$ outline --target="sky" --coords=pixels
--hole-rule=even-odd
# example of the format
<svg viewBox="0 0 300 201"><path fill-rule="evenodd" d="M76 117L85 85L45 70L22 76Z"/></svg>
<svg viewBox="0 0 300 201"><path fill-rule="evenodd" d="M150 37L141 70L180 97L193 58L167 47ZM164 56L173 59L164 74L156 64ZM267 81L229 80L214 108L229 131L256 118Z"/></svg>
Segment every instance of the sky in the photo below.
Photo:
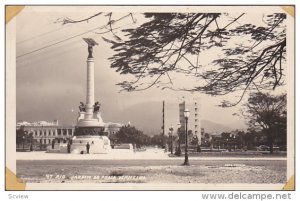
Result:
<svg viewBox="0 0 300 201"><path fill-rule="evenodd" d="M154 130L160 130L161 112L162 100L166 101L166 127L178 123L178 104L183 96L188 100L195 97L201 101L201 118L210 121L233 127L244 127L244 120L231 114L238 112L242 103L236 107L226 108L221 108L217 106L225 97L214 97L199 93L179 92L168 90L163 90L153 87L148 90L139 92L120 92L120 88L116 83L133 78L126 75L121 75L110 67L109 59L114 53L109 44L103 41L102 37L109 37L110 33L104 34L97 34L96 27L102 27L107 21L107 17L100 16L83 23L63 25L58 20L64 17L72 19L83 19L100 11L101 7L26 7L17 17L17 40L16 49L17 53L16 80L17 121L39 121L43 120L50 121L57 119L62 125L75 125L78 112L79 101L85 102L87 45L81 38L86 37L92 37L100 44L94 48L95 68L95 101L100 101L102 117L105 122L116 122L127 123L128 121L142 129L146 123L148 127L155 126ZM134 16L138 23L134 24L130 18L121 21L115 27L126 28L133 28L144 21L142 14L136 13ZM188 85L190 80L175 74L171 75L176 83ZM27 55L23 55L40 48L63 40L70 37L74 38L48 48L43 49ZM113 12L114 19L124 16L125 12ZM214 53L203 57L202 62L206 63L210 60L206 57L213 57ZM117 29L116 34L121 32Z"/></svg>

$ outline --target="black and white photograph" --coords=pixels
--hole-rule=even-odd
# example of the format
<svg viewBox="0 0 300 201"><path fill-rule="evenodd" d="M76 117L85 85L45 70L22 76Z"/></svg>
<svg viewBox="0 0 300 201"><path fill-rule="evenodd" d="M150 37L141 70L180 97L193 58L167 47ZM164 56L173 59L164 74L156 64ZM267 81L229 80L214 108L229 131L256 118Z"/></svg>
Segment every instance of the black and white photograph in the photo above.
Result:
<svg viewBox="0 0 300 201"><path fill-rule="evenodd" d="M162 6L56 5L24 5L6 26L6 171L10 171L27 190L282 190L286 183L294 178L295 148L294 98L295 88L295 42L294 7L274 5L256 6L228 5Z"/></svg>

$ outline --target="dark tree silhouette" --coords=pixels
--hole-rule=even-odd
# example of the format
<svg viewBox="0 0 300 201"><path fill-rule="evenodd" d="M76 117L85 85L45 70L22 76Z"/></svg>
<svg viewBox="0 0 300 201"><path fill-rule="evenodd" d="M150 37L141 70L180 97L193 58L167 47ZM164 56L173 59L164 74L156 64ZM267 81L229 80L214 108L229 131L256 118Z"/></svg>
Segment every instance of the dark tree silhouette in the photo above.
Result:
<svg viewBox="0 0 300 201"><path fill-rule="evenodd" d="M270 149L270 153L273 153L273 149L274 141L278 139L286 138L287 115L286 106L287 102L286 98L286 94L279 95L275 96L267 93L263 93L257 92L259 93L252 93L249 98L247 103L244 106L244 115L249 121L249 126L253 128L260 127L262 131L267 135L267 139L269 143Z"/></svg>
<svg viewBox="0 0 300 201"><path fill-rule="evenodd" d="M168 137L166 136L161 135L163 134L159 134L157 135L153 135L151 138L151 145L155 145L160 146L164 143L162 142L168 142ZM173 136L173 139L175 139L175 136Z"/></svg>
<svg viewBox="0 0 300 201"><path fill-rule="evenodd" d="M33 133L31 132L25 131L24 126L21 126L20 128L16 130L16 143L17 147L20 147L20 144L26 144L27 146L29 143L32 150L32 144L34 140Z"/></svg>
<svg viewBox="0 0 300 201"><path fill-rule="evenodd" d="M136 144L138 148L141 146L145 145L149 145L150 143L151 138L143 133L143 132L139 130L132 126L124 126L117 132L115 137L117 138L119 143L131 143Z"/></svg>
<svg viewBox="0 0 300 201"><path fill-rule="evenodd" d="M222 95L241 90L240 98L236 104L242 99L246 91L254 89L273 89L284 84L284 77L286 46L286 28L285 24L286 14L282 13L277 13L266 15L258 21L263 23L254 24L250 22L246 23L244 19L247 13L234 14L222 13L144 13L145 21L134 28L122 30L125 36L118 37L113 31L115 22L128 17L135 21L131 13L117 20L112 20L112 13L104 15L108 18L109 31L113 33L111 39L102 37L107 42L112 43L112 48L117 53L110 58L112 68L122 74L130 74L135 76L135 80L128 80L118 83L124 90L131 91L145 90L155 85L163 89L167 88L175 90L198 91L213 95ZM195 78L197 83L194 87L183 86L179 88L174 86L169 72L175 72ZM220 58L216 57L211 64L205 65L201 63L201 57L205 51L218 50L223 54ZM87 21L102 14L102 12L82 20L73 20L66 18L62 20L63 24ZM222 106L233 106L231 102L223 102ZM166 84L162 79L164 77L169 80Z"/></svg>
<svg viewBox="0 0 300 201"><path fill-rule="evenodd" d="M20 128L16 130L16 144L18 148L20 144L23 143L24 143L26 134L26 131L24 130L24 126L21 126Z"/></svg>

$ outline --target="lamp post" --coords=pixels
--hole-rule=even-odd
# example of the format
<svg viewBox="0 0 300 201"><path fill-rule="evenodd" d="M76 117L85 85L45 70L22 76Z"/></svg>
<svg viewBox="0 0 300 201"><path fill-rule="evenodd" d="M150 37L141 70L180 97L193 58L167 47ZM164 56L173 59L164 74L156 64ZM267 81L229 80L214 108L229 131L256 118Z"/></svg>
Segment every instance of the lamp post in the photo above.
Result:
<svg viewBox="0 0 300 201"><path fill-rule="evenodd" d="M167 145L169 146L166 146L166 148L167 152L171 152L171 133L169 130L168 135L168 141Z"/></svg>
<svg viewBox="0 0 300 201"><path fill-rule="evenodd" d="M227 150L229 150L228 143L228 138L226 138L226 146Z"/></svg>
<svg viewBox="0 0 300 201"><path fill-rule="evenodd" d="M30 139L30 151L33 151L33 134L31 132Z"/></svg>
<svg viewBox="0 0 300 201"><path fill-rule="evenodd" d="M180 136L179 138L180 133L181 123L177 123L177 128L178 142L178 150L177 151L181 153L180 140ZM175 152L176 152L176 151L175 150Z"/></svg>
<svg viewBox="0 0 300 201"><path fill-rule="evenodd" d="M229 151L232 151L232 146L233 136L234 135L230 134L229 139Z"/></svg>
<svg viewBox="0 0 300 201"><path fill-rule="evenodd" d="M234 134L233 138L234 150L235 152L236 148L236 141L235 140L236 136Z"/></svg>
<svg viewBox="0 0 300 201"><path fill-rule="evenodd" d="M188 120L190 112L187 108L184 111L184 115L186 123L185 130L186 137L185 142L185 160L183 165L187 166L189 165L188 156Z"/></svg>
<svg viewBox="0 0 300 201"><path fill-rule="evenodd" d="M43 136L40 140L40 150L42 150L42 148Z"/></svg>
<svg viewBox="0 0 300 201"><path fill-rule="evenodd" d="M22 138L23 138L23 152L24 150L25 138L24 134Z"/></svg>
<svg viewBox="0 0 300 201"><path fill-rule="evenodd" d="M170 144L171 154L173 154L173 126L172 123L170 129L169 127L170 133L171 143Z"/></svg>

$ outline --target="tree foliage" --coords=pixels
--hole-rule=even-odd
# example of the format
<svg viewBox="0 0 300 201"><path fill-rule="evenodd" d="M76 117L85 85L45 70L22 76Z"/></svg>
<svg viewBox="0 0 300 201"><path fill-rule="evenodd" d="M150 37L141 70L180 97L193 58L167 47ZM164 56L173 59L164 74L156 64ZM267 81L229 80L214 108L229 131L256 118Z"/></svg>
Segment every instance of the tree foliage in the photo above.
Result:
<svg viewBox="0 0 300 201"><path fill-rule="evenodd" d="M255 128L260 128L266 135L268 141L270 145L270 150L272 154L273 151L273 145L275 140L278 139L286 138L287 130L286 131L287 123L287 112L286 105L287 103L286 94L276 95L271 95L268 93L263 93L257 92L259 93L254 93L249 96L248 102L244 106L244 115L248 120L250 127Z"/></svg>
<svg viewBox="0 0 300 201"><path fill-rule="evenodd" d="M112 49L116 52L110 59L112 68L121 74L129 74L134 76L135 80L128 80L118 83L124 90L131 91L145 90L155 85L163 89L168 88L174 90L199 91L213 95L223 95L237 91L241 91L240 101L248 90L257 89L273 89L284 84L284 74L286 54L286 27L285 22L286 14L282 13L267 14L263 15L262 19L250 20L248 13L233 14L225 13L144 13L145 22L141 23L133 28L122 30L123 35L118 37L113 28L117 22L130 17L135 24L136 21L131 13L117 19L113 19L113 13L103 13L99 12L85 19L77 20L66 18L60 20L63 24L87 22L93 18L101 15L108 18L108 23L102 27L112 33L111 37L103 39L112 45ZM170 75L171 72L180 73L196 80L195 86L185 86L177 87L173 85L174 81ZM203 64L202 59L207 51L216 56L210 64ZM223 102L223 106L232 106L231 102Z"/></svg>
<svg viewBox="0 0 300 201"><path fill-rule="evenodd" d="M16 143L19 148L20 143L21 144L23 144L32 143L34 138L33 135L33 133L26 131L25 132L24 126L21 126L20 128L16 130Z"/></svg>
<svg viewBox="0 0 300 201"><path fill-rule="evenodd" d="M162 134L152 135L154 136L149 136L145 134L141 131L137 129L133 126L123 126L115 135L114 137L117 141L119 143L129 143L136 144L138 148L142 146L146 146L155 145L160 146L163 144L168 142L168 136L163 136ZM175 136L173 136L174 138L175 140Z"/></svg>
<svg viewBox="0 0 300 201"><path fill-rule="evenodd" d="M120 42L116 41L112 42L112 48L117 52L114 56L110 58L112 67L122 74L131 74L135 76L137 80L118 83L126 90L143 90L159 84L165 86L160 80L162 76L167 76L171 85L166 86L171 89L173 81L169 73L173 71L179 73L197 78L199 86L189 88L182 86L179 90L200 91L214 95L223 95L234 91L241 90L245 91L252 88L265 89L274 89L284 83L282 78L284 69L283 64L285 60L286 46L286 39L285 14L279 14L267 15L262 19L265 23L264 26L249 23L239 25L238 21L246 15L245 13L232 17L225 13L146 13L144 16L150 20L136 28L123 30L128 39ZM210 49L219 49L223 56L220 58L215 58L210 65L204 67L201 63L201 57L202 53ZM146 77L154 78L150 83L146 83L141 80ZM238 44L233 44L232 40L239 40Z"/></svg>
<svg viewBox="0 0 300 201"><path fill-rule="evenodd" d="M149 145L151 141L151 138L143 133L143 132L137 129L133 126L123 126L116 134L116 138L117 138L119 143L130 143L138 145L136 146L139 147L145 145Z"/></svg>
<svg viewBox="0 0 300 201"><path fill-rule="evenodd" d="M168 140L168 137L166 136L161 135L163 134L156 134L158 135L153 135L151 138L151 145L163 146L161 145L163 144L167 144Z"/></svg>

